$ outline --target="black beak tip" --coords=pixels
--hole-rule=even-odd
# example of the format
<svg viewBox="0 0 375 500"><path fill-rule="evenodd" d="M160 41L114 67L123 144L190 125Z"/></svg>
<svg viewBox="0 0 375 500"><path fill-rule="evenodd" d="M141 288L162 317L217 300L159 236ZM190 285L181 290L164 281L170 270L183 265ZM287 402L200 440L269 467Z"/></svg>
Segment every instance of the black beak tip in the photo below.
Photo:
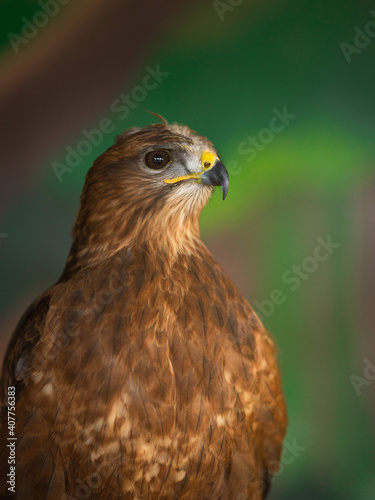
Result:
<svg viewBox="0 0 375 500"><path fill-rule="evenodd" d="M212 186L222 186L223 199L224 201L228 193L229 185L229 176L227 170L223 164L223 163L217 160L212 168L203 174L202 181Z"/></svg>
<svg viewBox="0 0 375 500"><path fill-rule="evenodd" d="M225 166L220 162L219 161L218 170L218 175L219 185L221 185L222 186L223 200L224 201L228 193L229 187L229 177L228 172Z"/></svg>
<svg viewBox="0 0 375 500"><path fill-rule="evenodd" d="M226 170L226 175L223 180L222 185L223 201L224 201L228 193L229 187L229 177L227 172Z"/></svg>

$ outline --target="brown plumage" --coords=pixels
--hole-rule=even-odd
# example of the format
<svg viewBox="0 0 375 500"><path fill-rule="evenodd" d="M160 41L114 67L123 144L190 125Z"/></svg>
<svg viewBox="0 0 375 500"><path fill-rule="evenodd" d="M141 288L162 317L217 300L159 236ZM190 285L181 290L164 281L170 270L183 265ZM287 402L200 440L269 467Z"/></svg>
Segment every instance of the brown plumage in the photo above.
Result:
<svg viewBox="0 0 375 500"><path fill-rule="evenodd" d="M88 172L73 233L73 243L62 278L33 303L20 321L7 352L2 373L2 429L7 432L7 387L16 386L16 493L12 498L45 500L66 498L125 499L208 499L259 500L265 497L273 474L277 471L286 424L286 414L277 364L275 346L249 304L240 294L199 238L198 218L212 191L212 185L228 186L227 173L210 142L185 127L163 123L140 129L131 129L118 138L116 144L99 157ZM7 495L7 450L4 440L1 444L1 495Z"/></svg>

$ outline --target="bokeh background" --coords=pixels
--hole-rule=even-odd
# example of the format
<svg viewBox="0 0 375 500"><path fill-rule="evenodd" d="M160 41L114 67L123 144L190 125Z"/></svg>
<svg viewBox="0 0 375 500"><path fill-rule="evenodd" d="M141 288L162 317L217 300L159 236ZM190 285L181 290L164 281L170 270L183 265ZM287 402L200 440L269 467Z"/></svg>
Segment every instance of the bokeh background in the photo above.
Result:
<svg viewBox="0 0 375 500"><path fill-rule="evenodd" d="M94 159L113 143L115 135L132 126L143 126L156 120L143 110L158 112L171 121L185 123L214 142L230 172L231 186L226 200L215 194L201 217L201 233L204 241L260 315L278 343L290 421L281 470L273 486L270 499L312 499L369 500L375 498L374 408L375 404L375 230L375 3L366 1L242 0L174 2L170 1L84 0L1 1L0 6L0 184L1 193L0 249L0 314L1 356L19 317L31 300L58 279L69 249L71 230L85 176ZM144 81L150 70L158 73L155 88L145 90ZM318 261L316 252L322 241L334 243L329 253L319 250L327 259ZM91 143L83 144L90 132L104 123L112 125L101 135L91 133ZM72 150L80 152L69 168L67 154ZM274 117L286 111L284 123ZM118 101L130 95L128 104ZM266 131L274 124L279 130Z"/></svg>

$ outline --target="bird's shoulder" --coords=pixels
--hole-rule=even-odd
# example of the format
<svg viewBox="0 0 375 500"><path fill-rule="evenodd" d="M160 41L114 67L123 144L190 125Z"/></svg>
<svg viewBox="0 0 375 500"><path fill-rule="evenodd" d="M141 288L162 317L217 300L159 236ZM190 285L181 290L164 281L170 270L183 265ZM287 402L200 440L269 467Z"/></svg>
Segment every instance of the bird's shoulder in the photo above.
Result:
<svg viewBox="0 0 375 500"><path fill-rule="evenodd" d="M3 400L7 387L12 386L18 387L16 393L19 395L29 376L34 362L33 355L34 349L42 337L46 318L50 307L51 297L52 293L48 291L31 303L20 319L11 338L5 355L2 372L1 402Z"/></svg>

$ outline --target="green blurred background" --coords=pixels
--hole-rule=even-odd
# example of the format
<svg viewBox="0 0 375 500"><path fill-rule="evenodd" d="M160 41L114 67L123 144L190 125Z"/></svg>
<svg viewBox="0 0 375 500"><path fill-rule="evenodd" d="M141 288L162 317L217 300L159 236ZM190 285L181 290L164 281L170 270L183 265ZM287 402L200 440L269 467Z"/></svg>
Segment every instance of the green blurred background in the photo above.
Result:
<svg viewBox="0 0 375 500"><path fill-rule="evenodd" d="M201 234L208 247L263 319L278 344L290 421L282 467L271 491L270 499L375 499L374 407L375 397L374 293L375 289L375 158L375 3L331 1L235 1L185 2L183 7L160 1L160 9L140 1L142 11L132 11L130 2L123 1L122 31L109 24L110 8L103 14L99 30L89 29L102 8L94 1L96 13L88 16L82 1L63 6L37 34L14 50L8 34L21 35L26 19L31 21L44 2L13 0L0 3L0 60L2 67L0 102L8 113L1 116L1 144L9 153L2 164L2 209L0 227L1 285L1 356L21 313L33 298L58 279L70 246L70 233L86 172L96 157L113 143L115 135L132 126L142 126L155 121L144 109L160 113L170 121L184 123L213 141L230 173L231 186L225 203L215 194L201 216ZM66 165L67 145L75 150L86 137L82 131L96 129L103 118L111 119L113 129L59 181L52 166L57 162ZM89 49L67 74L62 53L71 39L70 54L84 46L75 40L77 31L86 40L114 36L113 47L124 44L123 57L110 50ZM155 88L144 93L138 89L149 69L158 67L165 74ZM336 245L325 261L311 259L320 242L330 237ZM132 106L126 118L114 108L113 101L133 92ZM293 115L277 132L264 132L273 122L275 110ZM251 136L257 140L258 151L245 144ZM97 65L94 79L83 79ZM50 107L53 120L40 111ZM55 74L56 87L47 82ZM62 106L53 114L54 102ZM113 1L113 14L120 4ZM65 91L62 99L57 84ZM293 287L286 276L295 278Z"/></svg>

